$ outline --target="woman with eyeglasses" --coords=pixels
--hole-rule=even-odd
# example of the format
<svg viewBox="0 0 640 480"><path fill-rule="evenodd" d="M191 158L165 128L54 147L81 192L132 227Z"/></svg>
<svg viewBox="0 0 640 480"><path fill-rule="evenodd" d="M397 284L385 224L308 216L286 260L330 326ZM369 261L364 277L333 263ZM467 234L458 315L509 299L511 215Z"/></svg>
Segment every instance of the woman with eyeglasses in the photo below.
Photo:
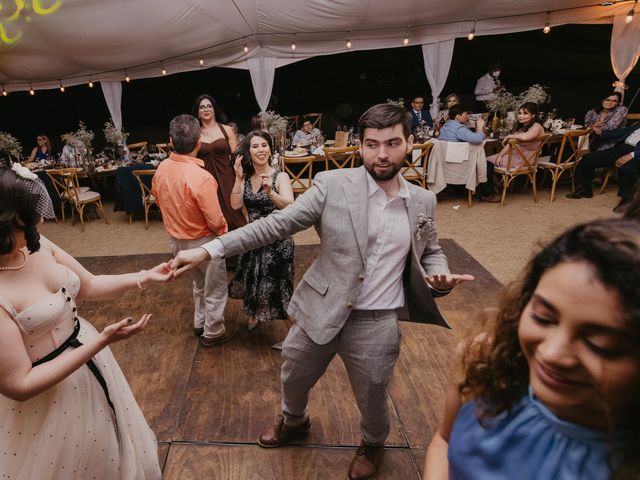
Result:
<svg viewBox="0 0 640 480"><path fill-rule="evenodd" d="M51 144L47 136L43 134L39 134L36 139L37 146L33 148L28 161L30 162L37 162L41 160L47 160L52 154L52 149Z"/></svg>
<svg viewBox="0 0 640 480"><path fill-rule="evenodd" d="M217 192L219 203L230 230L244 226L246 221L241 210L234 210L231 206L231 197L235 179L235 174L230 155L237 149L237 137L231 126L227 124L227 117L211 96L207 94L202 94L196 100L193 107L193 115L199 120L201 127L201 134L200 138L201 146L197 156L204 161L206 170L210 172L216 180L219 187Z"/></svg>
<svg viewBox="0 0 640 480"><path fill-rule="evenodd" d="M589 110L585 117L585 127L590 127L594 128L594 132L589 136L589 146L591 152L608 149L614 145L617 141L616 139L612 140L602 140L598 131L606 131L624 127L626 126L626 116L628 112L627 107L621 105L621 94L618 92L613 92L602 99L601 104L593 109Z"/></svg>

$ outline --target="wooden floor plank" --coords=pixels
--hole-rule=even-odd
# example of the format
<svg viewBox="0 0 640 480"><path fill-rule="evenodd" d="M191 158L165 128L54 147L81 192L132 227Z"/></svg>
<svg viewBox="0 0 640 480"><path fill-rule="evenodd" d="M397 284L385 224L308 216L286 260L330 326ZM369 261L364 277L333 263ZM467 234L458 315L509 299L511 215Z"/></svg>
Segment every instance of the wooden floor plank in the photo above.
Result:
<svg viewBox="0 0 640 480"><path fill-rule="evenodd" d="M223 445L200 445L179 443L172 445L163 476L164 480L198 480L202 479L231 480L295 479L315 480L340 479L345 478L356 449L344 448L291 447L283 447L275 449L265 449L255 446ZM399 449L387 448L381 470L376 480L419 480L408 449Z"/></svg>

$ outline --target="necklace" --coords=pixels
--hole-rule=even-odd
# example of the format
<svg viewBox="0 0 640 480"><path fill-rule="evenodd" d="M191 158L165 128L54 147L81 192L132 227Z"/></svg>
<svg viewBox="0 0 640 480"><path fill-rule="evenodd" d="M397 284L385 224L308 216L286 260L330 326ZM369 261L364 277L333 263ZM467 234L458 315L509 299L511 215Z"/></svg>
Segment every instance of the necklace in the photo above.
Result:
<svg viewBox="0 0 640 480"><path fill-rule="evenodd" d="M13 266L8 266L0 267L0 271L17 270L18 270L24 267L28 261L28 256L25 251L21 249L20 251L24 257L24 261L19 265Z"/></svg>

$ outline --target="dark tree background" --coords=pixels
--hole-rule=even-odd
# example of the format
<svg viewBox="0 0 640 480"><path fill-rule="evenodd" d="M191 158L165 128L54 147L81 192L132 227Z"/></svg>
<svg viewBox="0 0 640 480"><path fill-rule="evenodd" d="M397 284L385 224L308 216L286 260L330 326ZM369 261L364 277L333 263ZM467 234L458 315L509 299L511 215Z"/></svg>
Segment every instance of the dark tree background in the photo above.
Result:
<svg viewBox="0 0 640 480"><path fill-rule="evenodd" d="M510 91L518 93L535 83L549 86L553 104L561 115L575 117L578 124L587 111L612 90L611 83L615 80L610 61L611 25L569 25L555 28L546 36L541 30L505 35L477 37L472 41L457 38L449 76L441 97L452 92L459 93L465 102L472 100L476 79L485 73L491 61L501 61L503 68L502 80ZM331 138L336 123L354 125L360 115L369 105L401 97L408 101L416 92L431 98L420 46L410 46L371 51L357 51L308 59L276 70L275 81L270 108L282 114L300 114L308 112L324 112L323 128ZM248 130L250 117L258 111L248 71L222 68L204 70L124 83L122 105L124 129L130 133L129 141L166 142L169 121L177 114L190 112L193 101L198 94L206 92L214 96L230 118L239 124L242 132ZM10 132L22 142L26 154L34 147L37 133L48 134L58 152L61 147L60 134L76 129L80 119L95 133L94 147L99 151L105 143L101 129L110 116L100 87L97 83L92 90L85 85L68 88L64 94L57 90L39 91L34 97L25 92L16 92L0 98L0 130ZM627 105L640 83L637 68L628 79ZM640 112L640 99L630 109Z"/></svg>

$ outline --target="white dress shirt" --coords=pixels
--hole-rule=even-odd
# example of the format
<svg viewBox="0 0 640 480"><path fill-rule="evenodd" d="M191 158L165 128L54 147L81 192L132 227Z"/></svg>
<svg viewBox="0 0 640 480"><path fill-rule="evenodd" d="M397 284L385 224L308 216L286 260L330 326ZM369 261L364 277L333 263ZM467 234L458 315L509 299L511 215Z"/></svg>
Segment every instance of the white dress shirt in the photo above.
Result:
<svg viewBox="0 0 640 480"><path fill-rule="evenodd" d="M314 138L318 138L321 134L320 130L314 127L308 134L302 130L298 130L296 131L292 140L292 144L297 145L307 145L313 142Z"/></svg>
<svg viewBox="0 0 640 480"><path fill-rule="evenodd" d="M368 228L367 263L364 281L358 298L353 309L366 310L380 310L401 308L404 304L403 274L411 243L411 233L406 203L410 196L408 187L405 180L399 175L400 189L396 197L388 201L386 194L368 174Z"/></svg>
<svg viewBox="0 0 640 480"><path fill-rule="evenodd" d="M499 78L493 77L489 72L478 79L476 85L474 93L477 101L484 101L492 99L495 95L494 90L497 86L498 88L501 84Z"/></svg>

